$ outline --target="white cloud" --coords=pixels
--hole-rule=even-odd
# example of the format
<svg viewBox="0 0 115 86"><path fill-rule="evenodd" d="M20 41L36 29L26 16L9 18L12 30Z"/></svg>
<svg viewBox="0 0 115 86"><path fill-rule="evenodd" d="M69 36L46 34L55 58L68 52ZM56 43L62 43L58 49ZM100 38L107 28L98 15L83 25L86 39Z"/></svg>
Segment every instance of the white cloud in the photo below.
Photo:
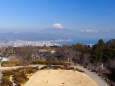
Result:
<svg viewBox="0 0 115 86"><path fill-rule="evenodd" d="M57 28L62 29L63 28L61 24L57 23L56 23L52 25L53 28Z"/></svg>
<svg viewBox="0 0 115 86"><path fill-rule="evenodd" d="M81 32L100 32L97 30L88 29L86 30L81 30Z"/></svg>

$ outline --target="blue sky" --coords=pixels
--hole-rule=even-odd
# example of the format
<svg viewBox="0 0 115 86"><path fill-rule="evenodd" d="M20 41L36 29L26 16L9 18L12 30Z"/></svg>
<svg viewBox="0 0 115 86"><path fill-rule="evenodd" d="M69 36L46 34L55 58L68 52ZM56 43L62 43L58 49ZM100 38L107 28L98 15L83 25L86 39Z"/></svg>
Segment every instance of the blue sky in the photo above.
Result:
<svg viewBox="0 0 115 86"><path fill-rule="evenodd" d="M50 27L51 27L56 24L64 28L66 28L74 30L79 30L83 32L97 32L100 30L108 31L110 30L114 30L115 28L115 0L0 0L0 32L15 32L32 31L36 31Z"/></svg>

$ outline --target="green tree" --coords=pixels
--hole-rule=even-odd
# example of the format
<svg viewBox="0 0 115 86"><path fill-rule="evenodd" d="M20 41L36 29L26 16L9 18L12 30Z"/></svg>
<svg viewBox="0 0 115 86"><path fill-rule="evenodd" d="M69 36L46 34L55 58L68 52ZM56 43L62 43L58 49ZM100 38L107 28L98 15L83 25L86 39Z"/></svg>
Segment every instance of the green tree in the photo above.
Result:
<svg viewBox="0 0 115 86"><path fill-rule="evenodd" d="M104 60L106 61L110 59L115 59L115 44L110 44L112 45L107 45L107 46L104 50Z"/></svg>
<svg viewBox="0 0 115 86"><path fill-rule="evenodd" d="M103 61L103 57L104 53L103 52L106 46L106 45L102 39L100 39L97 44L95 44L92 48L92 52L91 53L92 57L95 62L102 62Z"/></svg>

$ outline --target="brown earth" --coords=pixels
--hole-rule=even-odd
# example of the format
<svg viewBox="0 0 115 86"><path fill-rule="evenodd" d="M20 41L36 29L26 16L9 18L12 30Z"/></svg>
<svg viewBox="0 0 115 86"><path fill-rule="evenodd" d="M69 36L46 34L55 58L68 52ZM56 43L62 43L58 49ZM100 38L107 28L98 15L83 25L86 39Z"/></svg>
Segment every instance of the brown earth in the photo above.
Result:
<svg viewBox="0 0 115 86"><path fill-rule="evenodd" d="M41 70L39 71L33 75L30 79L25 85L26 86L98 86L96 82L94 81L88 76L84 73L83 73L76 71L75 72L72 70Z"/></svg>

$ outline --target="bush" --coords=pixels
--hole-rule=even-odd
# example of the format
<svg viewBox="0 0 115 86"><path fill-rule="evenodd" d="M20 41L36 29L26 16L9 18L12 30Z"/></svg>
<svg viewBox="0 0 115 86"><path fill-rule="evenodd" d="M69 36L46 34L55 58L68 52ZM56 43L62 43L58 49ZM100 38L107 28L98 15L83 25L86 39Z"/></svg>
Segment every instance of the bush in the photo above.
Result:
<svg viewBox="0 0 115 86"><path fill-rule="evenodd" d="M64 64L69 65L71 64L69 62L59 61L51 61L39 60L35 60L31 63L36 64L41 64L48 65L46 64L57 65L66 65Z"/></svg>
<svg viewBox="0 0 115 86"><path fill-rule="evenodd" d="M74 67L71 67L67 70L74 70Z"/></svg>
<svg viewBox="0 0 115 86"><path fill-rule="evenodd" d="M63 67L59 66L52 66L53 69L65 69Z"/></svg>
<svg viewBox="0 0 115 86"><path fill-rule="evenodd" d="M46 67L48 66L44 66L39 69L41 70L48 68Z"/></svg>
<svg viewBox="0 0 115 86"><path fill-rule="evenodd" d="M20 77L19 77L15 80L21 83L25 83L26 81L24 78Z"/></svg>
<svg viewBox="0 0 115 86"><path fill-rule="evenodd" d="M85 73L83 72L86 72L80 69L76 68L75 70L77 70L79 72Z"/></svg>
<svg viewBox="0 0 115 86"><path fill-rule="evenodd" d="M2 84L5 85L12 86L12 82L10 81L9 76L2 76Z"/></svg>
<svg viewBox="0 0 115 86"><path fill-rule="evenodd" d="M17 85L15 86L21 86L21 83L15 80L14 79L14 83Z"/></svg>
<svg viewBox="0 0 115 86"><path fill-rule="evenodd" d="M17 86L22 86L20 84L16 84L18 85L14 85Z"/></svg>
<svg viewBox="0 0 115 86"><path fill-rule="evenodd" d="M14 83L18 85L16 86L19 86L27 81L28 79L26 75L25 73L24 75L24 68L19 68L18 71L16 70L15 69L16 73L15 71L13 75L14 79ZM27 67L26 70L27 71L32 70L32 68L31 67Z"/></svg>
<svg viewBox="0 0 115 86"><path fill-rule="evenodd" d="M13 71L11 70L6 70L2 71L2 74L7 75L9 76L13 74Z"/></svg>
<svg viewBox="0 0 115 86"><path fill-rule="evenodd" d="M26 67L26 73L34 73L35 71L35 69L31 67Z"/></svg>
<svg viewBox="0 0 115 86"><path fill-rule="evenodd" d="M0 85L3 86L8 86L10 85L4 84Z"/></svg>
<svg viewBox="0 0 115 86"><path fill-rule="evenodd" d="M1 61L1 66L5 66L7 63L7 61L3 61L2 63Z"/></svg>
<svg viewBox="0 0 115 86"><path fill-rule="evenodd" d="M33 67L33 69L38 70L39 70L39 66L35 66L37 67Z"/></svg>
<svg viewBox="0 0 115 86"><path fill-rule="evenodd" d="M17 61L3 61L2 63L1 61L1 66L7 67L11 66L15 66L19 65L19 62Z"/></svg>
<svg viewBox="0 0 115 86"><path fill-rule="evenodd" d="M21 73L15 72L13 75L13 77L17 78L22 75L21 74Z"/></svg>

